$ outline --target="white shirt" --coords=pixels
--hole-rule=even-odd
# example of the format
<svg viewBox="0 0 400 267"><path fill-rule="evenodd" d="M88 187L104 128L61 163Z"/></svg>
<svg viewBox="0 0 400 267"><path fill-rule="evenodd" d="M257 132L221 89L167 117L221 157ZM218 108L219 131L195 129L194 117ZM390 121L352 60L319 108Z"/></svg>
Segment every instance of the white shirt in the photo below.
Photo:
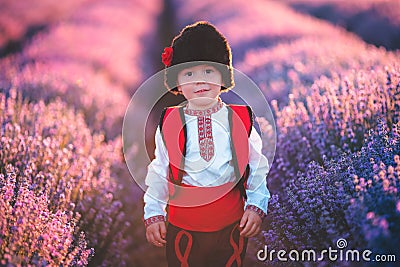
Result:
<svg viewBox="0 0 400 267"><path fill-rule="evenodd" d="M211 115L212 123L212 132L214 144L214 156L208 163L200 156L198 140L198 132L197 117L185 114L187 135L186 146L186 153L184 169L185 173L182 179L182 183L197 186L216 186L235 181L234 169L231 162L232 156L230 145L230 134L228 118L228 108L224 105L221 109ZM168 200L169 195L168 188L168 175L169 163L168 154L158 126L155 136L155 157L149 165L145 183L148 187L144 196L144 219L159 215L167 216L165 210ZM245 204L245 208L249 205L253 205L259 208L266 213L270 194L266 182L266 177L269 170L268 160L262 153L262 142L261 138L253 126L249 139L249 159L250 173L247 182L246 192L247 200Z"/></svg>

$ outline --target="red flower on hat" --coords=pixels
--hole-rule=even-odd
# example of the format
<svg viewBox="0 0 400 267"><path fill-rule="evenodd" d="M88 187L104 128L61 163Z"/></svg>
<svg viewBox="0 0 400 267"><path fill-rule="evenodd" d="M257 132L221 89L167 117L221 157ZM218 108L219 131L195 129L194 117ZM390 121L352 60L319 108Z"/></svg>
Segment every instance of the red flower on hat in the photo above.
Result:
<svg viewBox="0 0 400 267"><path fill-rule="evenodd" d="M163 54L162 52L162 61L165 66L168 67L172 64L171 63L173 55L173 48L171 47L167 47L164 50Z"/></svg>

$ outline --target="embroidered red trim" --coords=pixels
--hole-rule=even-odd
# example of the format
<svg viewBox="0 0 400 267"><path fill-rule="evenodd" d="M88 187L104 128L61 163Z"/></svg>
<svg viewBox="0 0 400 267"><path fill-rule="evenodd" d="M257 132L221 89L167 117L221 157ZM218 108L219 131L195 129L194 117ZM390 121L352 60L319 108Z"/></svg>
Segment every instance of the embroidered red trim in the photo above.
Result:
<svg viewBox="0 0 400 267"><path fill-rule="evenodd" d="M223 103L221 99L218 99L218 100L217 104L210 108L203 110L201 110L189 109L187 104L184 110L185 114L187 114L193 116L203 116L210 115L217 112L218 111L223 107Z"/></svg>
<svg viewBox="0 0 400 267"><path fill-rule="evenodd" d="M198 132L199 144L200 154L203 159L207 162L211 160L214 155L214 145L212 131L212 122L211 117L212 116L209 115L205 116L199 116L198 119Z"/></svg>
<svg viewBox="0 0 400 267"><path fill-rule="evenodd" d="M150 225L157 222L164 221L165 223L166 219L165 216L161 215L155 215L157 216L153 216L146 219L144 221L145 228L146 228Z"/></svg>
<svg viewBox="0 0 400 267"><path fill-rule="evenodd" d="M223 106L222 100L219 98L217 104L210 108L205 110L196 110L190 109L186 105L185 113L192 116L197 116L198 126L198 138L200 154L203 159L208 162L213 158L215 150L214 151L214 146L212 130L212 121L211 114L212 114L220 110Z"/></svg>
<svg viewBox="0 0 400 267"><path fill-rule="evenodd" d="M263 213L265 212L261 209L254 205L248 205L246 208L246 210L251 210L257 213L261 218L262 219L266 217L266 213Z"/></svg>

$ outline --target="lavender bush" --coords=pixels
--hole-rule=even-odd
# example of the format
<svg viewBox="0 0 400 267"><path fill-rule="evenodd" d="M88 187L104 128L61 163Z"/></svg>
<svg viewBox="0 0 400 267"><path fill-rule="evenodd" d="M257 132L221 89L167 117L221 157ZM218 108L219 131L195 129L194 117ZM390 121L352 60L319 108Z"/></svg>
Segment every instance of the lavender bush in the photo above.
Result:
<svg viewBox="0 0 400 267"><path fill-rule="evenodd" d="M127 255L123 252L129 244L129 239L126 234L126 230L129 225L126 215L122 209L122 203L116 198L119 190L116 183L116 178L111 170L121 164L121 144L118 140L105 143L103 134L93 134L84 121L82 114L77 114L59 99L46 105L42 100L37 103L29 103L15 90L11 90L9 96L0 93L0 113L1 131L0 154L0 173L2 173L2 196L5 208L1 213L3 219L1 238L4 247L10 247L4 255L4 260L11 263L26 262L33 264L36 260L49 262L50 254L56 263L82 259L82 266L93 253L91 248L88 253L85 242L99 254L92 261L94 266L124 265ZM16 234L13 229L26 235Z"/></svg>
<svg viewBox="0 0 400 267"><path fill-rule="evenodd" d="M29 175L19 174L19 171L10 164L5 167L1 165L0 182L0 207L2 211L0 215L0 264L3 266L24 266L31 265L40 266L55 265L74 266L86 266L94 253L94 248L87 248L87 243L84 231L77 235L79 228L75 225L79 220L80 215L60 209L49 209L50 200L47 193L36 193L33 189L36 185L31 180L32 167L28 165L25 171Z"/></svg>
<svg viewBox="0 0 400 267"><path fill-rule="evenodd" d="M360 150L369 129L376 128L376 116L383 116L390 126L399 119L399 96L400 86L399 67L395 64L390 67L384 68L377 66L373 69L368 71L358 70L357 73L353 70L339 74L333 74L333 78L322 77L312 85L310 95L302 94L310 89L298 90L296 96L290 95L289 105L279 110L276 101L272 102L276 115L279 132L275 164L270 173L272 183L279 188L285 188L288 182L296 176L298 171L305 171L307 165L312 161L316 161L322 164L324 156L328 159L337 158L344 152L351 153Z"/></svg>
<svg viewBox="0 0 400 267"><path fill-rule="evenodd" d="M336 248L336 241L340 238L346 238L350 248L369 249L376 253L396 253L399 240L400 200L399 196L400 184L399 176L400 160L399 129L400 123L392 124L391 131L384 119L379 119L377 130L371 130L360 151L348 154L343 154L338 158L323 162L324 166L314 161L308 164L306 172L297 174L296 179L292 179L286 191L287 199L283 204L276 195L272 198L271 207L272 207L267 230L263 231L263 239L257 242L267 244L275 249L306 249L313 248L318 251L330 247Z"/></svg>
<svg viewBox="0 0 400 267"><path fill-rule="evenodd" d="M355 196L350 199L350 205L346 213L346 220L350 222L351 232L353 232L357 242L369 248L373 248L375 253L397 253L398 249L396 245L400 240L400 176L400 128L400 123L398 122L390 126L386 124L384 120L379 120L377 130L371 130L368 139L360 152L356 153L354 164L355 174L353 177Z"/></svg>
<svg viewBox="0 0 400 267"><path fill-rule="evenodd" d="M259 48L249 49L246 53L244 59L236 66L242 71L249 74L252 79L258 84L268 100L277 100L281 108L288 104L288 94L297 94L304 90L303 94L309 94L308 90L316 80L323 76L331 79L335 73L345 73L352 69L356 70L361 69L372 69L376 66L382 66L396 62L397 54L388 52L383 49L377 49L362 42L355 37L344 34L338 34L335 38L336 42L332 42L332 37L328 37L306 36L290 42L282 42L271 48Z"/></svg>
<svg viewBox="0 0 400 267"><path fill-rule="evenodd" d="M267 244L273 248L300 249L312 248L321 250L330 246L335 248L337 239L345 238L353 248L369 249L376 253L395 253L397 243L400 237L398 229L400 200L398 192L400 188L398 168L400 150L399 141L399 131L400 77L398 68L393 66L382 70L362 72L333 81L323 77L313 85L313 92L310 96L292 97L288 106L280 111L275 106L281 131L278 138L276 163L270 172L269 179L281 193L273 196L270 205L270 216L262 238L257 242Z"/></svg>
<svg viewBox="0 0 400 267"><path fill-rule="evenodd" d="M27 3L3 3L1 12L0 25L5 25L10 34L3 38L12 45L15 39L20 45L10 52L6 46L0 61L0 87L3 104L0 115L2 119L1 167L11 163L21 174L32 162L32 189L38 194L44 193L48 194L49 208L52 212L62 211L72 215L68 219L76 221L72 236L79 241L80 231L84 231L88 246L97 252L88 264L95 266L122 266L139 258L146 265L144 249L145 241L142 219L142 207L138 201L141 192L132 182L122 157L121 124L132 91L151 73L152 62L147 50L153 48L157 18L162 6L160 1L125 0L111 1L96 1L72 1L53 4L46 1ZM128 219L127 212L135 214ZM22 15L14 18L17 13Z"/></svg>

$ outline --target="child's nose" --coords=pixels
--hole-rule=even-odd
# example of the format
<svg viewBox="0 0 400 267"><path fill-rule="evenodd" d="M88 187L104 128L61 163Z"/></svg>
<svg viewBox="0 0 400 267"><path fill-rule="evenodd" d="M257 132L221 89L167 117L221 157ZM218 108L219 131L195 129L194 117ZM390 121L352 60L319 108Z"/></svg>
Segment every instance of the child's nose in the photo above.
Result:
<svg viewBox="0 0 400 267"><path fill-rule="evenodd" d="M207 82L204 80L200 80L200 79L196 81L197 86L198 85L204 84Z"/></svg>
<svg viewBox="0 0 400 267"><path fill-rule="evenodd" d="M202 71L200 72L196 75L196 83L201 84L202 84L206 83L210 81L209 77L207 77L207 75Z"/></svg>

